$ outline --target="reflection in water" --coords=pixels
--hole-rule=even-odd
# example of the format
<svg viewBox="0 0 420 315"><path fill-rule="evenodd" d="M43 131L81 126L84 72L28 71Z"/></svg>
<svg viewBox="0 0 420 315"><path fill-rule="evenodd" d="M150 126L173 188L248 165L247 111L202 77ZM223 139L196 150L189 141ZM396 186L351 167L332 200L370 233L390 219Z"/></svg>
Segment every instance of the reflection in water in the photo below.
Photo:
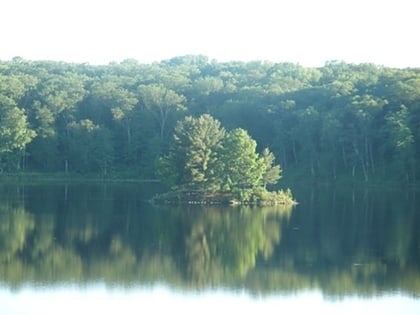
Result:
<svg viewBox="0 0 420 315"><path fill-rule="evenodd" d="M206 285L217 283L222 283L228 279L233 281L244 278L255 266L257 259L260 257L266 260L272 255L275 245L279 243L281 231L281 220L290 216L291 208L278 207L253 209L249 207L231 208L215 208L207 207L203 209L191 209L198 212L190 222L190 231L187 235L185 243L187 273L194 282Z"/></svg>
<svg viewBox="0 0 420 315"><path fill-rule="evenodd" d="M275 293L295 294L309 290L321 290L324 296L343 297L350 295L378 296L393 292L401 292L405 295L418 297L420 293L420 251L419 212L414 193L402 195L371 191L354 191L354 194L334 189L305 191L293 190L301 204L297 208L205 207L180 207L174 208L154 207L143 201L152 195L146 188L135 185L91 185L56 186L0 186L0 285L9 288L21 288L29 285L60 286L64 284L89 285L100 282L110 286L122 286L128 288L160 284L190 292L214 289L243 290L255 296L268 296Z"/></svg>
<svg viewBox="0 0 420 315"><path fill-rule="evenodd" d="M34 290L33 288L23 289L16 293L0 290L0 309L3 314L9 314L22 315L26 314L37 315L53 315L96 314L107 315L122 314L127 315L136 314L170 314L182 310L182 315L196 315L197 313L205 315L224 314L253 314L276 315L280 313L293 314L351 315L358 314L370 314L393 315L397 314L412 315L418 315L419 301L412 298L394 294L368 299L349 297L339 301L325 300L320 292L312 291L305 291L295 295L277 296L268 296L260 298L254 298L244 293L233 292L224 290L217 290L194 293L189 292L180 294L162 286L142 287L130 289L108 288L101 285L92 285L82 289L75 287L63 287L51 289Z"/></svg>

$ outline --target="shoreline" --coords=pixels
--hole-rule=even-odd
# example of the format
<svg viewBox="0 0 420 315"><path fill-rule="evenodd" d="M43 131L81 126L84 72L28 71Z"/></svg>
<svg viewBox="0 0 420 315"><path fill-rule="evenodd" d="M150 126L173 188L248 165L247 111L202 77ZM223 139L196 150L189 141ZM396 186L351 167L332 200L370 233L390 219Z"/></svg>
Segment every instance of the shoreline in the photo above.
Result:
<svg viewBox="0 0 420 315"><path fill-rule="evenodd" d="M136 183L161 183L161 180L157 179L149 178L132 178L115 175L116 176L101 176L93 174L85 175L70 173L46 173L0 173L0 183L36 183L59 182L106 182L113 183L111 182L119 183L117 182Z"/></svg>
<svg viewBox="0 0 420 315"><path fill-rule="evenodd" d="M207 192L187 191L172 191L154 196L149 202L153 204L182 205L213 205L234 206L238 205L259 206L294 206L299 203L291 196L290 190L285 191L280 190L271 192L267 191L253 191L248 198L241 199L233 193L225 192L215 192L211 193Z"/></svg>

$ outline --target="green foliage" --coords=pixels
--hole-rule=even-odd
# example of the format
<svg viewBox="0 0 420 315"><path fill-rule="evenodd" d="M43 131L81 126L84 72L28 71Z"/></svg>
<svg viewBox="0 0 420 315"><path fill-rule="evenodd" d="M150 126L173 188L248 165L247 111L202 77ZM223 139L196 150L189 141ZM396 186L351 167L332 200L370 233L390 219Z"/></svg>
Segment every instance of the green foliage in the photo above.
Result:
<svg viewBox="0 0 420 315"><path fill-rule="evenodd" d="M147 85L140 85L139 90L140 98L146 108L151 111L154 115L159 124L160 128L160 137L163 138L165 133L167 122L171 113L183 109L183 104L185 101L185 97L177 93L173 90L168 88L161 84L151 84Z"/></svg>
<svg viewBox="0 0 420 315"><path fill-rule="evenodd" d="M214 192L231 192L242 201L249 201L253 190L262 184L276 183L279 178L280 166L272 166L274 159L274 155L266 149L265 156L260 157L256 150L256 141L251 138L244 129L235 129L226 133L220 122L209 115L205 114L197 118L189 116L177 124L168 155L159 160L159 173L163 180L169 183L173 189L184 190Z"/></svg>
<svg viewBox="0 0 420 315"><path fill-rule="evenodd" d="M2 99L0 95L0 155L6 153L11 152L14 150L21 150L25 148L26 144L30 142L35 135L34 131L29 129L24 111L6 100Z"/></svg>
<svg viewBox="0 0 420 315"><path fill-rule="evenodd" d="M3 167L13 164L16 168L16 160L19 161L20 155L18 154L23 152L27 145L36 135L35 131L30 129L24 109L18 107L15 101L4 95L0 94L0 169L3 170ZM10 163L11 160L15 163Z"/></svg>
<svg viewBox="0 0 420 315"><path fill-rule="evenodd" d="M220 189L220 181L218 171L220 167L220 150L225 134L225 130L221 127L220 122L209 115L203 115L198 118L194 118L190 116L186 117L183 121L178 122L175 131L173 141L170 147L170 151L168 155L160 160L161 170L161 174L167 178L171 184L183 189L202 190L214 191Z"/></svg>
<svg viewBox="0 0 420 315"><path fill-rule="evenodd" d="M261 148L269 147L289 176L331 181L346 178L373 180L417 181L420 176L420 129L418 125L420 110L420 69L394 69L368 64L348 64L341 62L330 62L316 69L288 63L259 62L214 62L203 56L185 56L150 64L141 64L133 60L101 66L44 61L26 61L20 58L0 63L0 149L3 168L37 171L62 171L66 161L74 160L78 152L85 152L85 141L75 141L79 137L88 139L97 133L97 153L88 157L98 160L100 154L106 154L102 162L72 163L72 170L79 172L103 172L104 168L143 177L153 176L157 158L168 153L176 123L185 116L197 117L206 114L217 117L228 130L242 129L247 131ZM281 171L275 164L268 168L269 154L261 185L273 185ZM83 121L91 121L98 131L75 127ZM232 181L240 180L225 177L223 185L228 189L233 189ZM243 179L243 186L255 186L255 178ZM246 142L246 136L238 133L225 144L235 146L233 138L237 136ZM203 185L202 171L192 175Z"/></svg>
<svg viewBox="0 0 420 315"><path fill-rule="evenodd" d="M70 135L69 140L69 161L71 168L86 172L94 172L106 175L112 164L113 152L113 143L110 132L106 128L95 125L92 121L86 119L79 122L73 122L69 124L69 131Z"/></svg>
<svg viewBox="0 0 420 315"><path fill-rule="evenodd" d="M275 158L273 153L267 148L265 148L262 152L262 158L264 162L265 169L262 180L263 182L264 188L268 185L275 185L281 177L281 170L280 165L273 165L274 163Z"/></svg>
<svg viewBox="0 0 420 315"><path fill-rule="evenodd" d="M221 158L223 165L223 170L222 174L223 178L223 190L231 191L237 189L242 189L255 188L261 183L265 167L264 160L260 158L256 150L256 141L251 138L245 130L241 129L234 129L228 133L223 142L223 146Z"/></svg>
<svg viewBox="0 0 420 315"><path fill-rule="evenodd" d="M409 122L410 115L406 106L401 105L399 111L392 113L385 117L386 121L384 128L389 140L388 147L396 158L393 164L396 168L397 172L399 173L408 180L411 178L413 180L415 175L414 172L414 167L415 160L413 155L414 151L414 137L413 132L410 127L410 120Z"/></svg>

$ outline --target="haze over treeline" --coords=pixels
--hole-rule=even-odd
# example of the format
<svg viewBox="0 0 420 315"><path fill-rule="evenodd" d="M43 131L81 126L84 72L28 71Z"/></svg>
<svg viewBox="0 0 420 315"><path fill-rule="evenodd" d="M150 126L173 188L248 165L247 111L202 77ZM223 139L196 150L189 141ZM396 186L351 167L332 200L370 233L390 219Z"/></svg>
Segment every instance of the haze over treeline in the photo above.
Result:
<svg viewBox="0 0 420 315"><path fill-rule="evenodd" d="M367 181L373 180L414 181L420 177L420 122L420 68L399 69L369 64L349 64L342 62L329 62L319 68L310 68L291 63L253 62L214 62L203 56L184 56L150 64L141 64L132 59L103 66L47 61L31 61L20 58L0 62L0 166L3 171L71 172L102 175L123 174L139 178L155 178L156 159L167 152L176 122L188 115L196 117L206 112L220 121L226 129L243 128L257 141L259 152L268 146L282 167L284 176L330 180L353 177Z"/></svg>

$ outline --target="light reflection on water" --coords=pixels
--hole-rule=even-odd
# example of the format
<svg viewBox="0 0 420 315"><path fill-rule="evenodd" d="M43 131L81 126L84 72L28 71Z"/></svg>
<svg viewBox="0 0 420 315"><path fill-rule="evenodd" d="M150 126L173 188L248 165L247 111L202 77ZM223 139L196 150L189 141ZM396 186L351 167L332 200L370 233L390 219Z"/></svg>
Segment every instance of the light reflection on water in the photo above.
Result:
<svg viewBox="0 0 420 315"><path fill-rule="evenodd" d="M410 315L419 314L420 308L420 300L399 294L367 298L355 297L348 297L337 300L326 299L320 291L306 291L288 295L272 295L261 297L251 296L244 292L235 292L224 290L193 292L187 292L175 291L163 286L128 288L109 288L104 285L98 284L81 288L77 286L44 288L24 287L15 292L4 288L0 289L0 313L10 315L30 314L34 315L77 314L145 314L167 314L178 311L185 315L192 314L275 314L283 313L288 314L352 314L399 314Z"/></svg>
<svg viewBox="0 0 420 315"><path fill-rule="evenodd" d="M343 189L294 190L300 205L292 209L236 207L155 207L142 201L147 198L139 187L127 185L77 185L67 187L39 185L23 187L0 186L0 314L134 314L145 313L160 314L177 311L187 314L277 314L282 313L309 314L420 314L420 207L415 195L399 191L355 191L353 195Z"/></svg>

